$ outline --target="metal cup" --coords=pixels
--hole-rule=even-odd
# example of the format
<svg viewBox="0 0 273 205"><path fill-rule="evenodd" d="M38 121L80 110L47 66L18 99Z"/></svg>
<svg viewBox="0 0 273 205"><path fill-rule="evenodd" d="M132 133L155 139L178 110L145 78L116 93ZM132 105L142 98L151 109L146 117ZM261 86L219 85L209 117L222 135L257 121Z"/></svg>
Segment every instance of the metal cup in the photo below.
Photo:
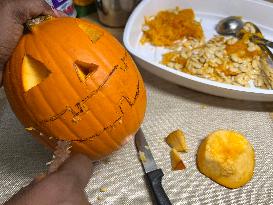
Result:
<svg viewBox="0 0 273 205"><path fill-rule="evenodd" d="M124 27L126 23L128 18L135 7L141 0L96 0L97 12L98 12L99 20L105 25L112 27Z"/></svg>

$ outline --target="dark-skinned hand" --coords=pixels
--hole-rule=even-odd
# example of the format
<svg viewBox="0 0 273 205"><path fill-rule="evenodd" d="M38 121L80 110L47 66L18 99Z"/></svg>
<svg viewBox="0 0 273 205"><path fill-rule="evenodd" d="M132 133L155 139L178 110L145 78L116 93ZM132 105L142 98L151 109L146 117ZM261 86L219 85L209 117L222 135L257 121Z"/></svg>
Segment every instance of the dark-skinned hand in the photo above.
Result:
<svg viewBox="0 0 273 205"><path fill-rule="evenodd" d="M22 189L7 202L3 205L90 205L87 198L84 190L89 180L91 174L92 164L90 159L83 155L78 154L68 159L57 171L48 175L41 180L35 180L28 186Z"/></svg>
<svg viewBox="0 0 273 205"><path fill-rule="evenodd" d="M51 15L56 17L65 15L52 9L44 0L0 0L0 26L1 30L0 41L0 87L2 84L2 73L4 69L6 63L11 55L19 40L23 33L24 28L24 24L27 20L31 19L40 15Z"/></svg>

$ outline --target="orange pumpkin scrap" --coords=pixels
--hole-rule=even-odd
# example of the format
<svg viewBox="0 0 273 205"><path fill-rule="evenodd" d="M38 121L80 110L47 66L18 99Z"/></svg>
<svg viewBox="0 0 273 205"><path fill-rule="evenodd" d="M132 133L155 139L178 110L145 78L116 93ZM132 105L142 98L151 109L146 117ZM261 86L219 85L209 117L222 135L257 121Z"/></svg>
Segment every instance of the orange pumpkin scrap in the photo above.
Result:
<svg viewBox="0 0 273 205"><path fill-rule="evenodd" d="M144 84L141 76L131 57L120 43L110 34L98 26L79 19L65 18L58 18L45 21L31 27L31 31L22 37L7 65L4 76L4 85L7 96L13 110L24 126L33 134L45 144L52 148L56 147L56 142L60 140L71 142L72 151L84 153L94 160L100 159L119 149L127 140L129 136L135 133L143 120L146 107L146 94Z"/></svg>
<svg viewBox="0 0 273 205"><path fill-rule="evenodd" d="M187 152L188 148L186 142L185 136L183 132L184 131L177 129L179 130L176 130L172 132L167 136L165 140L166 140L166 142L170 147L175 149L176 151L181 152Z"/></svg>
<svg viewBox="0 0 273 205"><path fill-rule="evenodd" d="M181 158L180 157L178 151L173 148L170 153L171 159L172 170L182 170L186 168Z"/></svg>

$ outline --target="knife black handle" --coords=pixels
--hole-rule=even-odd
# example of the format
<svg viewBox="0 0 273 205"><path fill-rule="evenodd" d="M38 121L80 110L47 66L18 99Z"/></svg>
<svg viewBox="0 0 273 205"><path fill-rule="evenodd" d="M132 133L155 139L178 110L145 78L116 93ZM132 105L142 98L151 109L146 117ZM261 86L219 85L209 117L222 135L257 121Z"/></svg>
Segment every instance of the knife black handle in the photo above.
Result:
<svg viewBox="0 0 273 205"><path fill-rule="evenodd" d="M149 182L150 189L154 197L155 201L157 205L171 205L171 203L162 186L162 178L164 175L161 169L159 169L146 173L146 177L148 182Z"/></svg>

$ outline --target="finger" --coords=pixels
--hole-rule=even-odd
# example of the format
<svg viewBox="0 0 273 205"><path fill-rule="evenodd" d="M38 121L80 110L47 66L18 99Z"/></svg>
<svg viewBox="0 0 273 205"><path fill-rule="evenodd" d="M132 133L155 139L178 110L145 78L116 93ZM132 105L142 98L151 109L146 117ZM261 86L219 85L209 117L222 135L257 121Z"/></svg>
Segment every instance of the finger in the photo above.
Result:
<svg viewBox="0 0 273 205"><path fill-rule="evenodd" d="M28 6L29 12L28 12L29 14L28 19L41 15L47 15L56 16L55 12L53 10L50 5L43 0L36 0L33 2L33 0L31 2Z"/></svg>
<svg viewBox="0 0 273 205"><path fill-rule="evenodd" d="M92 173L92 169L93 165L91 160L87 157L85 155L79 154L75 154L77 155L74 155L70 158L59 168L58 173L58 174L62 175L72 182L75 183L81 187L79 188L85 188L89 180Z"/></svg>
<svg viewBox="0 0 273 205"><path fill-rule="evenodd" d="M40 15L50 15L56 17L62 16L56 10L55 13L49 4L48 4L43 0L12 0L14 1L10 1L10 7L12 10L13 15L19 24L23 24L28 20L36 17Z"/></svg>
<svg viewBox="0 0 273 205"><path fill-rule="evenodd" d="M89 179L89 178L92 172L92 163L91 161L91 166L89 166L90 164L90 160L86 157L82 155L78 155L80 156L73 156L65 162L63 162L64 164L59 168L57 172L60 172L57 174L66 175L68 175L67 170L72 168L69 167L71 166L75 166L70 163L75 163L75 162L81 164L83 165L81 166L87 166L82 170L86 170L86 176L83 177ZM42 173L38 175L34 178L34 180L29 184L36 184L40 182L44 179L45 179L47 175L46 173ZM84 158L83 159L87 158L87 163L82 162L76 160ZM69 175L71 175L70 172ZM89 173L88 171L89 169ZM84 172L83 174L85 174ZM73 175L75 175L74 173ZM68 176L64 176L66 177ZM86 179L82 179L84 180Z"/></svg>

